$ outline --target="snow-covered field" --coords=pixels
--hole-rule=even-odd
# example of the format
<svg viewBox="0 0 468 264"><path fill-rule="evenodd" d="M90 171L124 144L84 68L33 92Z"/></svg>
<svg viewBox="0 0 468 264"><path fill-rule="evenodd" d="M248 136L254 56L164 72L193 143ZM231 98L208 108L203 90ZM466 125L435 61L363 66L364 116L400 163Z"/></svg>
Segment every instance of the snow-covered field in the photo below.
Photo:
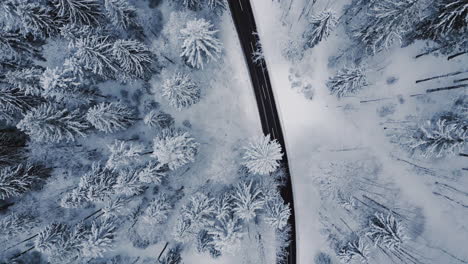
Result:
<svg viewBox="0 0 468 264"><path fill-rule="evenodd" d="M449 61L444 57L430 55L413 59L424 48L421 42L405 48L394 48L367 60L369 85L355 95L339 99L329 93L326 83L337 69L330 62L331 57L339 55L344 41L342 28L332 32L331 36L303 54L302 58L293 62L284 56L290 40L299 37L307 23L299 18L307 1L296 1L292 4L266 0L252 1L260 37L280 111L289 158L294 189L299 263L312 263L316 255L321 251L336 257L334 240L347 240L346 233L359 233L359 228L367 223L358 220L361 208L367 206L354 200L351 209L344 209L326 195L328 188L333 192L341 191L352 198L371 203L360 196L368 196L397 211L405 212L409 215L416 214L407 225L415 237L409 250L423 263L466 263L468 256L465 245L468 237L466 221L467 213L466 208L434 194L442 182L467 191L466 171L461 170L466 164L466 158L456 156L444 159L428 160L411 157L398 146L391 143L389 135L410 115L429 120L433 113L450 108L452 103L461 95L466 94L466 89L443 92L411 97L410 95L424 93L427 88L445 87L451 85L453 78L447 78L416 85L415 80L466 69L466 56ZM310 14L317 14L328 8L335 10L339 15L345 1L328 2L319 0L310 10ZM401 259L391 259L375 250L369 263L403 263ZM360 182L373 178L376 186L365 185L361 190ZM466 207L466 193L457 196ZM386 98L372 103L359 101ZM417 166L428 168L426 172ZM396 82L389 82L392 77Z"/></svg>

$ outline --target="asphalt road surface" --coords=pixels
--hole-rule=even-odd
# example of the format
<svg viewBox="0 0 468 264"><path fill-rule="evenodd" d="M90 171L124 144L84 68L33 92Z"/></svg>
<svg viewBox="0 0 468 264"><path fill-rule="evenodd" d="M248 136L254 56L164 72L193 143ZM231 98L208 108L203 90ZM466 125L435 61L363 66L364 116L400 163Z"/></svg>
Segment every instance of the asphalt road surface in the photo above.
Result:
<svg viewBox="0 0 468 264"><path fill-rule="evenodd" d="M252 55L259 43L259 39L251 5L249 0L228 0L230 9L249 71L256 99L262 125L263 133L270 134L272 138L277 140L280 144L284 153L282 161L287 177L286 184L280 191L283 198L291 206L291 216L288 221L291 227L291 241L288 249L289 255L286 263L291 264L296 264L296 232L294 206L291 177L290 176L288 161L285 144L279 117L275 102L270 80L265 61L262 58L260 61L254 62Z"/></svg>

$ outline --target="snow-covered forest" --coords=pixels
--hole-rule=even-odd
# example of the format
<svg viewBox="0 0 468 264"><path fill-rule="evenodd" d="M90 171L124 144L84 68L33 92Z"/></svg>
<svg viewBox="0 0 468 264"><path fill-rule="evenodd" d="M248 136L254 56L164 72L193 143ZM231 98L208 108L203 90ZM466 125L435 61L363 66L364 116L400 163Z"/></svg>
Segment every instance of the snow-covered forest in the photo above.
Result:
<svg viewBox="0 0 468 264"><path fill-rule="evenodd" d="M263 258L271 264L284 255L284 247L288 244L290 208L282 199L278 191L283 181L283 172L278 161L282 156L282 149L276 141L262 134L255 101L232 20L225 0L158 1L150 0L6 0L0 2L0 166L0 263L118 263L122 264L235 263Z"/></svg>
<svg viewBox="0 0 468 264"><path fill-rule="evenodd" d="M253 90L227 0L0 0L0 263L33 264L57 263L126 264L232 263L253 264L287 263L291 209L279 194L287 176L281 161L285 151L273 136L263 134ZM255 63L266 60L282 123L294 192L298 263L396 263L411 264L468 263L468 144L468 0L252 0L260 41L251 55Z"/></svg>

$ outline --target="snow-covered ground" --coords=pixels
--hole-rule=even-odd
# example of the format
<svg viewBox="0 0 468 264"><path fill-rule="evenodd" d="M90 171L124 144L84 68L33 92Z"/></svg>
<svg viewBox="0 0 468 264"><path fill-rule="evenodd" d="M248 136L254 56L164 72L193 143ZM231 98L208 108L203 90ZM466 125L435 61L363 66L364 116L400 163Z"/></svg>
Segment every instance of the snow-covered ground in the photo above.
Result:
<svg viewBox="0 0 468 264"><path fill-rule="evenodd" d="M430 56L415 60L415 56L422 47L419 43L403 49L394 49L372 60L369 75L371 84L356 97L348 97L338 101L329 91L325 84L334 69L329 68L329 58L337 54L337 49L343 40L342 31L333 32L331 38L306 51L301 61L292 63L283 56L290 37L298 36L295 31L301 32L304 23L298 18L304 1L297 1L287 13L287 6L270 0L251 0L253 6L260 37L270 74L282 121L293 181L297 229L298 263L311 263L319 251L330 252L324 220L324 215L338 223L340 213L328 206L320 191L322 182L343 178L331 188L353 185L366 173L355 175L347 171L343 174L337 167L346 162L354 166L365 160L370 160L370 165L364 165L364 169L374 166L378 168L372 175L377 177L379 182L394 185L398 193L397 200L407 202L417 208L423 208L418 226L424 231L417 239L418 250L424 254L428 263L461 263L454 256L460 259L468 259L466 248L467 233L466 217L466 208L451 204L433 194L434 182L440 180L443 174L451 174L465 166L467 161L459 157L431 162L418 160L414 163L437 171L437 176L429 176L415 171L414 165L403 162L408 156L396 146L390 143L386 126L381 123L390 119L401 120L408 115L418 115L424 118L430 118L430 113L447 107L447 98L455 98L462 95L464 91L447 92L443 95L428 96L421 99L409 97L410 94L424 93L425 89L446 86L453 80L434 81L425 85L415 85L414 80L463 69L467 57L448 62L445 58ZM311 13L317 13L326 8L332 8L338 12L344 1L338 1L332 4L318 1ZM309 99L292 86L294 79L299 79L303 85L310 84ZM397 109L386 119L379 115L384 107ZM367 104L358 100L391 98ZM392 261L378 256L378 264ZM450 252L452 256L431 247L439 247ZM391 77L397 78L395 85L386 81ZM459 182L467 190L466 179ZM398 102L398 95L406 101ZM423 100L430 102L421 107Z"/></svg>

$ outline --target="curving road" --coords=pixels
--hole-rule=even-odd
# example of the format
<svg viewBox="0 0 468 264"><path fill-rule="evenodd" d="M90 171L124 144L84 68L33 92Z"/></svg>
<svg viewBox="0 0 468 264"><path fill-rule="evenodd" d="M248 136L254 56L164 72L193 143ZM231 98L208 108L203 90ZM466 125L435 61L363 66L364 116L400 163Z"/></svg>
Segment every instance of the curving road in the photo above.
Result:
<svg viewBox="0 0 468 264"><path fill-rule="evenodd" d="M291 227L291 241L288 249L289 255L286 263L291 264L296 264L296 231L294 206L292 186L285 143L272 89L265 61L262 59L255 63L252 56L259 42L257 31L250 0L228 0L231 13L233 19L248 68L256 99L262 125L263 132L270 135L279 142L282 147L284 155L282 161L287 177L285 186L280 190L283 198L291 206L291 216L288 220Z"/></svg>

